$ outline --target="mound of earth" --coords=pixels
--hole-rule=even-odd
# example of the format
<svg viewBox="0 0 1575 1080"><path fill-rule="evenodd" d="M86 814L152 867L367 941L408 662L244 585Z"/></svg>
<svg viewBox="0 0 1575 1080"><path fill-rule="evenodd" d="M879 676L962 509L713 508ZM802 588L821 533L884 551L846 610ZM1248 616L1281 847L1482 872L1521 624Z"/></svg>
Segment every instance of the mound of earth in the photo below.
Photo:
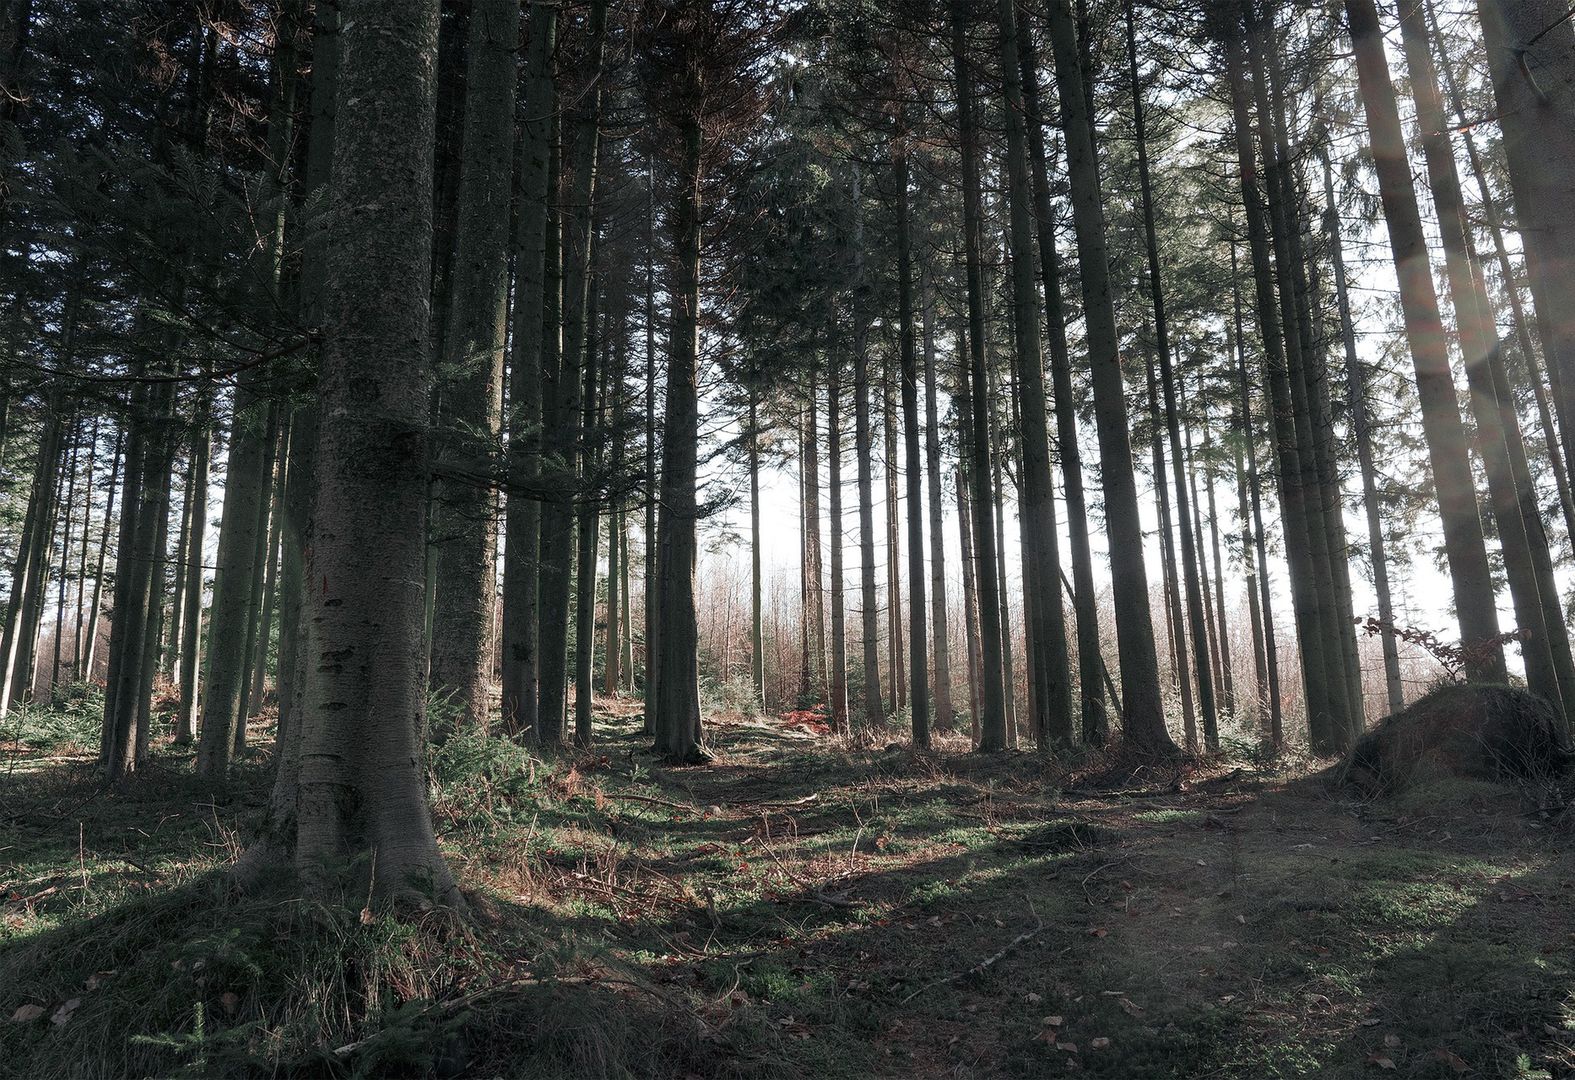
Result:
<svg viewBox="0 0 1575 1080"><path fill-rule="evenodd" d="M1453 777L1509 781L1558 777L1568 773L1574 760L1568 748L1563 720L1543 698L1511 687L1484 685L1450 685L1432 691L1402 711L1388 717L1356 742L1342 772L1344 780L1369 794L1392 794L1422 779Z"/></svg>

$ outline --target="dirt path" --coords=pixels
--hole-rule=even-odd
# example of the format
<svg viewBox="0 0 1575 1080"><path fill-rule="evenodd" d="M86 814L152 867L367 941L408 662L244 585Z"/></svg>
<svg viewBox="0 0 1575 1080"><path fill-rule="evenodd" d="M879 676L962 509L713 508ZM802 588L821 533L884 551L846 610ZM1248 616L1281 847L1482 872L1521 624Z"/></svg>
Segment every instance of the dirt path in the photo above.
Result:
<svg viewBox="0 0 1575 1080"><path fill-rule="evenodd" d="M0 831L0 1013L82 999L66 1031L95 1050L95 1073L157 1073L218 1061L225 1046L353 1045L341 1065L386 1074L368 1055L409 1052L403 1072L485 1076L802 1077L1321 1077L1575 1076L1575 925L1567 896L1574 866L1568 823L1525 815L1516 795L1484 784L1456 784L1402 801L1359 805L1316 776L1268 774L1226 764L1190 774L1178 789L1104 795L1080 791L1030 755L850 751L819 735L770 723L715 723L715 763L664 769L646 755L633 702L607 709L596 753L540 760L506 743L455 739L437 756L434 813L445 848L472 899L474 930L422 953L407 924L380 916L350 927L295 917L291 904L215 893L210 872L232 858L266 794L267 770L250 763L222 799L192 782L181 758L168 754L125 792L92 795L90 755L63 750L15 770ZM30 1076L78 1074L83 1064L42 1020L0 1027L0 1052ZM340 1009L293 1015L279 1007L319 964L327 993L361 993L343 974L352 961L382 993L412 1003L397 1023L352 994Z"/></svg>

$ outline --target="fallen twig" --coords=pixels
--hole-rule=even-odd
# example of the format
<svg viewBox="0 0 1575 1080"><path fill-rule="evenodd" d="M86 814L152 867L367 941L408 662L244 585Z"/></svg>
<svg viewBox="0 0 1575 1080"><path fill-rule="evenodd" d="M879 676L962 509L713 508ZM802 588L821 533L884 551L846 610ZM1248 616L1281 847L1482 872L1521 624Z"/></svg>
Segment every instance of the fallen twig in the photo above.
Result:
<svg viewBox="0 0 1575 1080"><path fill-rule="evenodd" d="M924 991L977 974L983 973L1015 950L1041 934L1046 927L1035 911L1036 925L1032 930L1021 933L992 955L967 970L953 974L920 986L903 998L899 1004L905 1004ZM1030 911L1034 910L1030 901Z"/></svg>

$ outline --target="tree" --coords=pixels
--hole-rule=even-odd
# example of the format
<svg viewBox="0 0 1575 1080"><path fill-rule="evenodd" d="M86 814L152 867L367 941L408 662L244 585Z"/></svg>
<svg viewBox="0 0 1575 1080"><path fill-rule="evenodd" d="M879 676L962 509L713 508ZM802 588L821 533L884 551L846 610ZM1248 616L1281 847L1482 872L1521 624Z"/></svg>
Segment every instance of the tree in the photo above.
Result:
<svg viewBox="0 0 1575 1080"><path fill-rule="evenodd" d="M508 284L509 208L514 159L512 143L520 5L516 0L483 0L470 10L461 162L456 210L457 225L437 396L440 425L435 492L435 587L441 601L434 606L429 680L434 692L450 698L461 724L486 728L491 661L488 651L495 601L496 522L489 485L500 430Z"/></svg>
<svg viewBox="0 0 1575 1080"><path fill-rule="evenodd" d="M1099 172L1086 95L1082 93L1084 68L1079 52L1077 30L1069 0L1049 0L1046 11L1059 92L1083 289L1106 522L1109 538L1122 692L1123 736L1134 752L1161 757L1173 755L1177 750L1165 726L1149 599L1118 337L1111 288Z"/></svg>
<svg viewBox="0 0 1575 1080"><path fill-rule="evenodd" d="M342 5L337 119L333 157L318 443L315 456L318 480L306 603L315 630L296 747L282 758L267 827L236 869L244 882L257 882L286 856L311 890L330 889L347 861L377 895L430 897L441 903L459 903L458 891L438 849L428 808L418 739L424 728L425 697L423 616L431 378L426 347L429 311L438 4L433 0L350 0ZM374 102L379 108L343 108L347 102Z"/></svg>

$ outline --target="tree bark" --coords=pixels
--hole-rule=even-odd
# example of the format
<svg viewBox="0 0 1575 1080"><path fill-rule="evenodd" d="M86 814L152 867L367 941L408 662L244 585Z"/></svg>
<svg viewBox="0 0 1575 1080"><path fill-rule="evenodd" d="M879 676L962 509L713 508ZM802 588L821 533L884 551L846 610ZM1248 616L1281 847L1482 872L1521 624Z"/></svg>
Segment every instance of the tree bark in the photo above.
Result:
<svg viewBox="0 0 1575 1080"><path fill-rule="evenodd" d="M1020 439L1019 511L1024 538L1024 616L1027 628L1030 710L1039 751L1048 753L1073 741L1072 690L1064 612L1060 597L1059 525L1055 509L1041 337L1039 286L1035 279L1035 186L1031 178L1025 115L1023 60L1015 0L999 0L998 9L1007 135L1007 168L1015 362L1013 366Z"/></svg>
<svg viewBox="0 0 1575 1080"><path fill-rule="evenodd" d="M509 380L509 475L514 487L507 498L502 620L502 716L505 730L516 736L537 736L538 591L541 502L525 492L537 483L540 473L544 337L558 331L543 322L548 281L546 261L552 129L551 117L556 108L556 89L551 67L556 41L557 5L535 2L530 6L529 43L523 90L524 104L518 168L515 249L515 294Z"/></svg>
<svg viewBox="0 0 1575 1080"><path fill-rule="evenodd" d="M910 720L913 744L918 749L930 748L930 698L926 616L923 520L923 464L920 457L917 375L917 357L915 337L911 210L907 132L899 133L896 166L896 182L898 190L898 302L900 379L906 465L909 601L908 645L911 675Z"/></svg>
<svg viewBox="0 0 1575 1080"><path fill-rule="evenodd" d="M830 639L830 679L829 686L831 726L835 733L846 733L849 728L846 657L846 631L843 515L842 510L842 431L841 426L842 360L838 350L839 342L834 334L828 339L827 360L828 409L827 413L828 463L831 618Z"/></svg>
<svg viewBox="0 0 1575 1080"><path fill-rule="evenodd" d="M470 13L464 112L455 237L438 384L439 439L435 447L440 472L435 485L435 548L437 602L434 609L429 681L433 691L449 698L461 726L487 727L489 668L488 651L495 601L496 522L490 488L473 476L487 476L498 453L508 286L509 201L513 162L512 143L520 4L515 0L477 0ZM451 471L467 471L472 477L455 477Z"/></svg>
<svg viewBox="0 0 1575 1080"><path fill-rule="evenodd" d="M672 208L673 266L666 405L663 433L661 496L662 513L658 525L658 576L660 625L655 688L656 749L672 762L702 760L697 627L694 581L697 554L697 490L700 266L702 251L702 74L693 42L680 45L675 92L684 111L679 132L680 163Z"/></svg>
<svg viewBox="0 0 1575 1080"><path fill-rule="evenodd" d="M1470 654L1467 670L1471 678L1502 682L1506 675L1493 587L1462 423L1399 114L1384 52L1382 32L1373 0L1345 0L1363 102L1405 320L1406 333L1415 369L1423 421L1462 640Z"/></svg>
<svg viewBox="0 0 1575 1080"><path fill-rule="evenodd" d="M1051 0L1046 9L1061 103L1083 292L1110 555L1123 699L1124 738L1136 752L1161 757L1177 753L1166 727L1159 680L1127 412L1109 268L1099 170L1090 123L1076 28L1068 0Z"/></svg>
<svg viewBox="0 0 1575 1080"><path fill-rule="evenodd" d="M1526 670L1528 687L1546 698L1567 717L1575 704L1575 672L1541 512L1508 380L1493 311L1473 250L1468 220L1419 0L1400 0L1399 12L1408 69L1432 195L1442 237L1447 276L1470 392L1477 446L1485 468Z"/></svg>
<svg viewBox="0 0 1575 1080"><path fill-rule="evenodd" d="M1566 462L1575 481L1575 447L1569 435L1575 428L1575 257L1575 214L1575 131L1569 120L1575 97L1575 33L1564 0L1477 0L1483 43L1501 127L1503 148L1544 357L1565 442Z"/></svg>
<svg viewBox="0 0 1575 1080"><path fill-rule="evenodd" d="M969 502L973 513L972 530L975 559L974 587L979 617L980 665L979 669L978 750L988 752L1006 749L1008 739L1001 626L999 588L995 574L997 556L994 531L994 498L991 490L987 371L981 255L981 186L974 78L968 56L966 3L954 0L951 16L952 47L959 106L959 137L962 151L964 228L968 321L966 344L967 367L962 381L968 388L966 396L968 435L965 458L969 472Z"/></svg>
<svg viewBox="0 0 1575 1080"><path fill-rule="evenodd" d="M923 276L922 323L926 394L925 405L925 463L928 485L928 509L930 533L930 562L932 617L931 621L935 715L934 726L943 731L951 729L954 720L950 660L949 622L944 535L944 490L942 484L940 431L933 303L928 273ZM910 513L917 513L916 507L910 506ZM910 505L913 497L910 479Z"/></svg>
<svg viewBox="0 0 1575 1080"><path fill-rule="evenodd" d="M1334 196L1332 171L1326 153L1322 161L1327 209L1324 226L1329 238L1342 338L1347 368L1347 403L1362 482L1373 584L1376 596L1385 679L1386 704L1390 715L1404 709L1405 701L1399 663L1388 569L1388 561L1377 483L1377 471L1370 431L1367 400L1367 375L1357 352L1355 332L1349 300L1341 229Z"/></svg>
<svg viewBox="0 0 1575 1080"><path fill-rule="evenodd" d="M324 897L338 893L341 868L353 857L354 877L348 896L428 896L440 903L462 903L435 840L420 761L425 702L423 615L431 377L427 349L432 249L433 146L438 5L434 0L352 0L341 5L339 102L376 102L382 107L345 109L338 120L333 156L317 461L318 495L313 519L306 613L314 628L301 713L299 754L281 761L269 822L236 871L243 882L253 883L289 855L310 890Z"/></svg>

